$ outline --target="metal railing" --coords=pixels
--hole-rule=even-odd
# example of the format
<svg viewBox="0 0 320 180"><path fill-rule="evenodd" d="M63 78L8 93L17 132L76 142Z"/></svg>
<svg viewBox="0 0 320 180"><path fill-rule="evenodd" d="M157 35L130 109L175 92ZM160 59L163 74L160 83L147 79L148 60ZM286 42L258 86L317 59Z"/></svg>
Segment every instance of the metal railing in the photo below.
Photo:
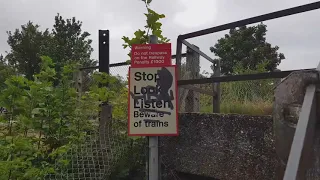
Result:
<svg viewBox="0 0 320 180"><path fill-rule="evenodd" d="M318 120L317 113L317 105L316 98L317 88L317 84L311 84L307 86L307 87L298 121L295 132L294 138L292 143L290 152L285 172L283 180L305 179L306 173L311 163L310 159L313 155L312 152L314 145L316 126ZM316 69L319 74L320 70L320 62Z"/></svg>
<svg viewBox="0 0 320 180"><path fill-rule="evenodd" d="M176 62L178 73L178 80L181 80L181 68L180 70L181 65L182 43L209 61L213 63L214 67L214 72L213 76L219 78L215 80L219 80L220 72L221 71L220 64L220 60L215 60L210 57L190 43L186 39L192 38L214 33L247 25L261 22L265 21L284 17L309 11L315 10L320 8L320 1L312 3L303 5L274 12L237 21L217 26L197 31L181 35L179 35L177 39L176 54ZM221 99L220 85L219 81L213 81L216 79L202 79L201 81L213 82L214 90L213 94L217 94L218 95L213 97L213 113L220 113L220 97ZM189 82L196 81L200 80L198 79L194 79ZM180 82L185 85L188 84L185 80L184 83ZM180 89L179 92L180 95Z"/></svg>

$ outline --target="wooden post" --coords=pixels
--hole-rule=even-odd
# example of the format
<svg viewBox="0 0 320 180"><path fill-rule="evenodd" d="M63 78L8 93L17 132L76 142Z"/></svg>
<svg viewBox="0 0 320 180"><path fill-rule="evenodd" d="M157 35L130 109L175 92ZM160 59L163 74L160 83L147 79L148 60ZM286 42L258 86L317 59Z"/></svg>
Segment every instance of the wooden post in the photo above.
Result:
<svg viewBox="0 0 320 180"><path fill-rule="evenodd" d="M213 99L213 113L220 113L220 104L221 94L220 87L220 83L213 83L213 90L214 94ZM215 77L219 77L220 75L220 61L218 60L213 64L214 66L214 72L213 76Z"/></svg>
<svg viewBox="0 0 320 180"><path fill-rule="evenodd" d="M107 104L100 106L102 107L100 115L99 131L99 135L101 147L102 149L106 149L107 144L109 144L108 140L109 139L105 137L108 136L111 132L106 131L110 129L107 127L111 125L112 117L112 109L111 105Z"/></svg>
<svg viewBox="0 0 320 180"><path fill-rule="evenodd" d="M181 69L181 59L182 55L181 57L182 51L182 42L178 36L177 40L176 53L176 59L177 75L178 75L177 80L181 80L183 75L182 76ZM178 104L178 111L181 112L182 108L181 103L182 105L182 98L181 98L183 93L183 89L178 87L178 98L177 96Z"/></svg>
<svg viewBox="0 0 320 180"><path fill-rule="evenodd" d="M188 79L199 79L200 77L200 55L188 47L187 49L186 66L186 74ZM187 92L186 97L184 102L185 112L199 112L200 110L200 93L195 91L190 90L186 90ZM194 45L192 46L194 46L198 49L200 48ZM198 87L200 86L198 85L192 85Z"/></svg>
<svg viewBox="0 0 320 180"><path fill-rule="evenodd" d="M82 70L80 70L76 72L74 77L75 87L78 94L78 98L80 98L82 94L83 86L82 88L83 84L83 75Z"/></svg>
<svg viewBox="0 0 320 180"><path fill-rule="evenodd" d="M280 82L281 82L281 78L277 78L275 79L274 80L274 87L275 89ZM281 70L279 69L275 69L274 72L281 72Z"/></svg>

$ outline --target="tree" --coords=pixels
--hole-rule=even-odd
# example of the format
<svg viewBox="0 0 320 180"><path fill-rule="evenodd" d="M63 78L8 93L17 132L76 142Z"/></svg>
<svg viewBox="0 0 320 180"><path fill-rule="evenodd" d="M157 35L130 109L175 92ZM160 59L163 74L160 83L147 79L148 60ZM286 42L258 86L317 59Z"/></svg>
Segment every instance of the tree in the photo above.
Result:
<svg viewBox="0 0 320 180"><path fill-rule="evenodd" d="M272 47L270 43L266 42L266 38L267 26L262 23L258 25L250 27L243 26L239 28L230 29L229 34L226 34L224 38L219 39L217 43L212 47L210 47L210 51L214 53L217 56L221 63L221 73L225 75L237 74L234 69L235 65L239 65L245 69L255 70L258 64L265 63L266 65L265 69L268 71L274 71L281 62L285 57L283 53L278 53L279 46Z"/></svg>
<svg viewBox="0 0 320 180"><path fill-rule="evenodd" d="M77 62L85 67L92 66L96 65L96 61L91 59L90 59L93 49L91 46L92 40L87 38L91 35L87 31L82 32L82 21L77 21L75 17L73 17L70 19L63 19L62 15L57 14L55 17L55 24L53 25L54 29L52 31L54 43L53 44L52 51L50 55L54 61L57 65L58 71L62 67L68 62Z"/></svg>
<svg viewBox="0 0 320 180"><path fill-rule="evenodd" d="M17 29L14 32L8 31L8 43L11 49L6 58L10 64L16 68L18 72L26 76L29 80L33 79L33 75L40 72L40 56L47 56L51 57L55 63L55 68L59 77L61 74L62 67L67 64L76 62L83 66L94 66L97 62L89 58L93 50L91 46L92 40L87 38L91 35L87 32L81 32L82 23L76 20L75 16L71 19L64 19L59 14L55 16L55 23L51 32L47 29L43 32L39 29L39 25L33 23L29 21L26 25L21 25L21 30Z"/></svg>
<svg viewBox="0 0 320 180"><path fill-rule="evenodd" d="M9 65L8 64L4 58L2 54L0 54L0 91L2 91L5 87L5 83L4 83L6 79L12 75L14 75L14 69Z"/></svg>
<svg viewBox="0 0 320 180"><path fill-rule="evenodd" d="M7 32L8 36L8 44L11 48L11 50L6 57L9 64L16 68L18 72L26 76L27 79L32 80L34 74L39 73L40 69L39 64L41 62L40 55L43 54L47 54L50 40L52 38L47 28L43 33L39 29L39 25L33 24L30 20L27 24L21 26L21 30L17 29L13 32L9 31Z"/></svg>

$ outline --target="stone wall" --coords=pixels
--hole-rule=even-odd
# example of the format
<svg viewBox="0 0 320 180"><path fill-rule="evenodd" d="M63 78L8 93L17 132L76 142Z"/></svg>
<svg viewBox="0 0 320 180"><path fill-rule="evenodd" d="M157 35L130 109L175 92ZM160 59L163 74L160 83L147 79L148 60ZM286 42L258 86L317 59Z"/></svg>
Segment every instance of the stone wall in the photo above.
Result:
<svg viewBox="0 0 320 180"><path fill-rule="evenodd" d="M247 180L252 179L267 180L274 179L275 175L275 169L277 162L272 128L273 122L271 116L253 116L229 114L210 114L188 113L179 114L179 137L164 137L160 138L160 147L161 159L168 167L161 171L164 175L169 174L168 169L175 169L175 171L216 178L222 180L226 179L229 180ZM169 180L170 178L164 178Z"/></svg>

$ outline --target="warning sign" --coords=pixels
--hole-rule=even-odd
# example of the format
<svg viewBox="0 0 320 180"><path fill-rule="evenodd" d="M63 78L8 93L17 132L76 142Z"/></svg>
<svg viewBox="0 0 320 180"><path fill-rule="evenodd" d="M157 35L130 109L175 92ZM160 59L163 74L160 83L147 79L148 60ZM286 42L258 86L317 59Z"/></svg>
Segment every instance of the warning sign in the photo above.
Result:
<svg viewBox="0 0 320 180"><path fill-rule="evenodd" d="M172 65L171 52L171 43L168 43L164 44L138 44L132 45L131 58L131 67L153 67L168 66Z"/></svg>
<svg viewBox="0 0 320 180"><path fill-rule="evenodd" d="M176 66L172 65L171 66L159 67L145 67L135 68L131 67L129 71L129 115L128 113L129 121L129 136L161 136L178 135L177 100Z"/></svg>

